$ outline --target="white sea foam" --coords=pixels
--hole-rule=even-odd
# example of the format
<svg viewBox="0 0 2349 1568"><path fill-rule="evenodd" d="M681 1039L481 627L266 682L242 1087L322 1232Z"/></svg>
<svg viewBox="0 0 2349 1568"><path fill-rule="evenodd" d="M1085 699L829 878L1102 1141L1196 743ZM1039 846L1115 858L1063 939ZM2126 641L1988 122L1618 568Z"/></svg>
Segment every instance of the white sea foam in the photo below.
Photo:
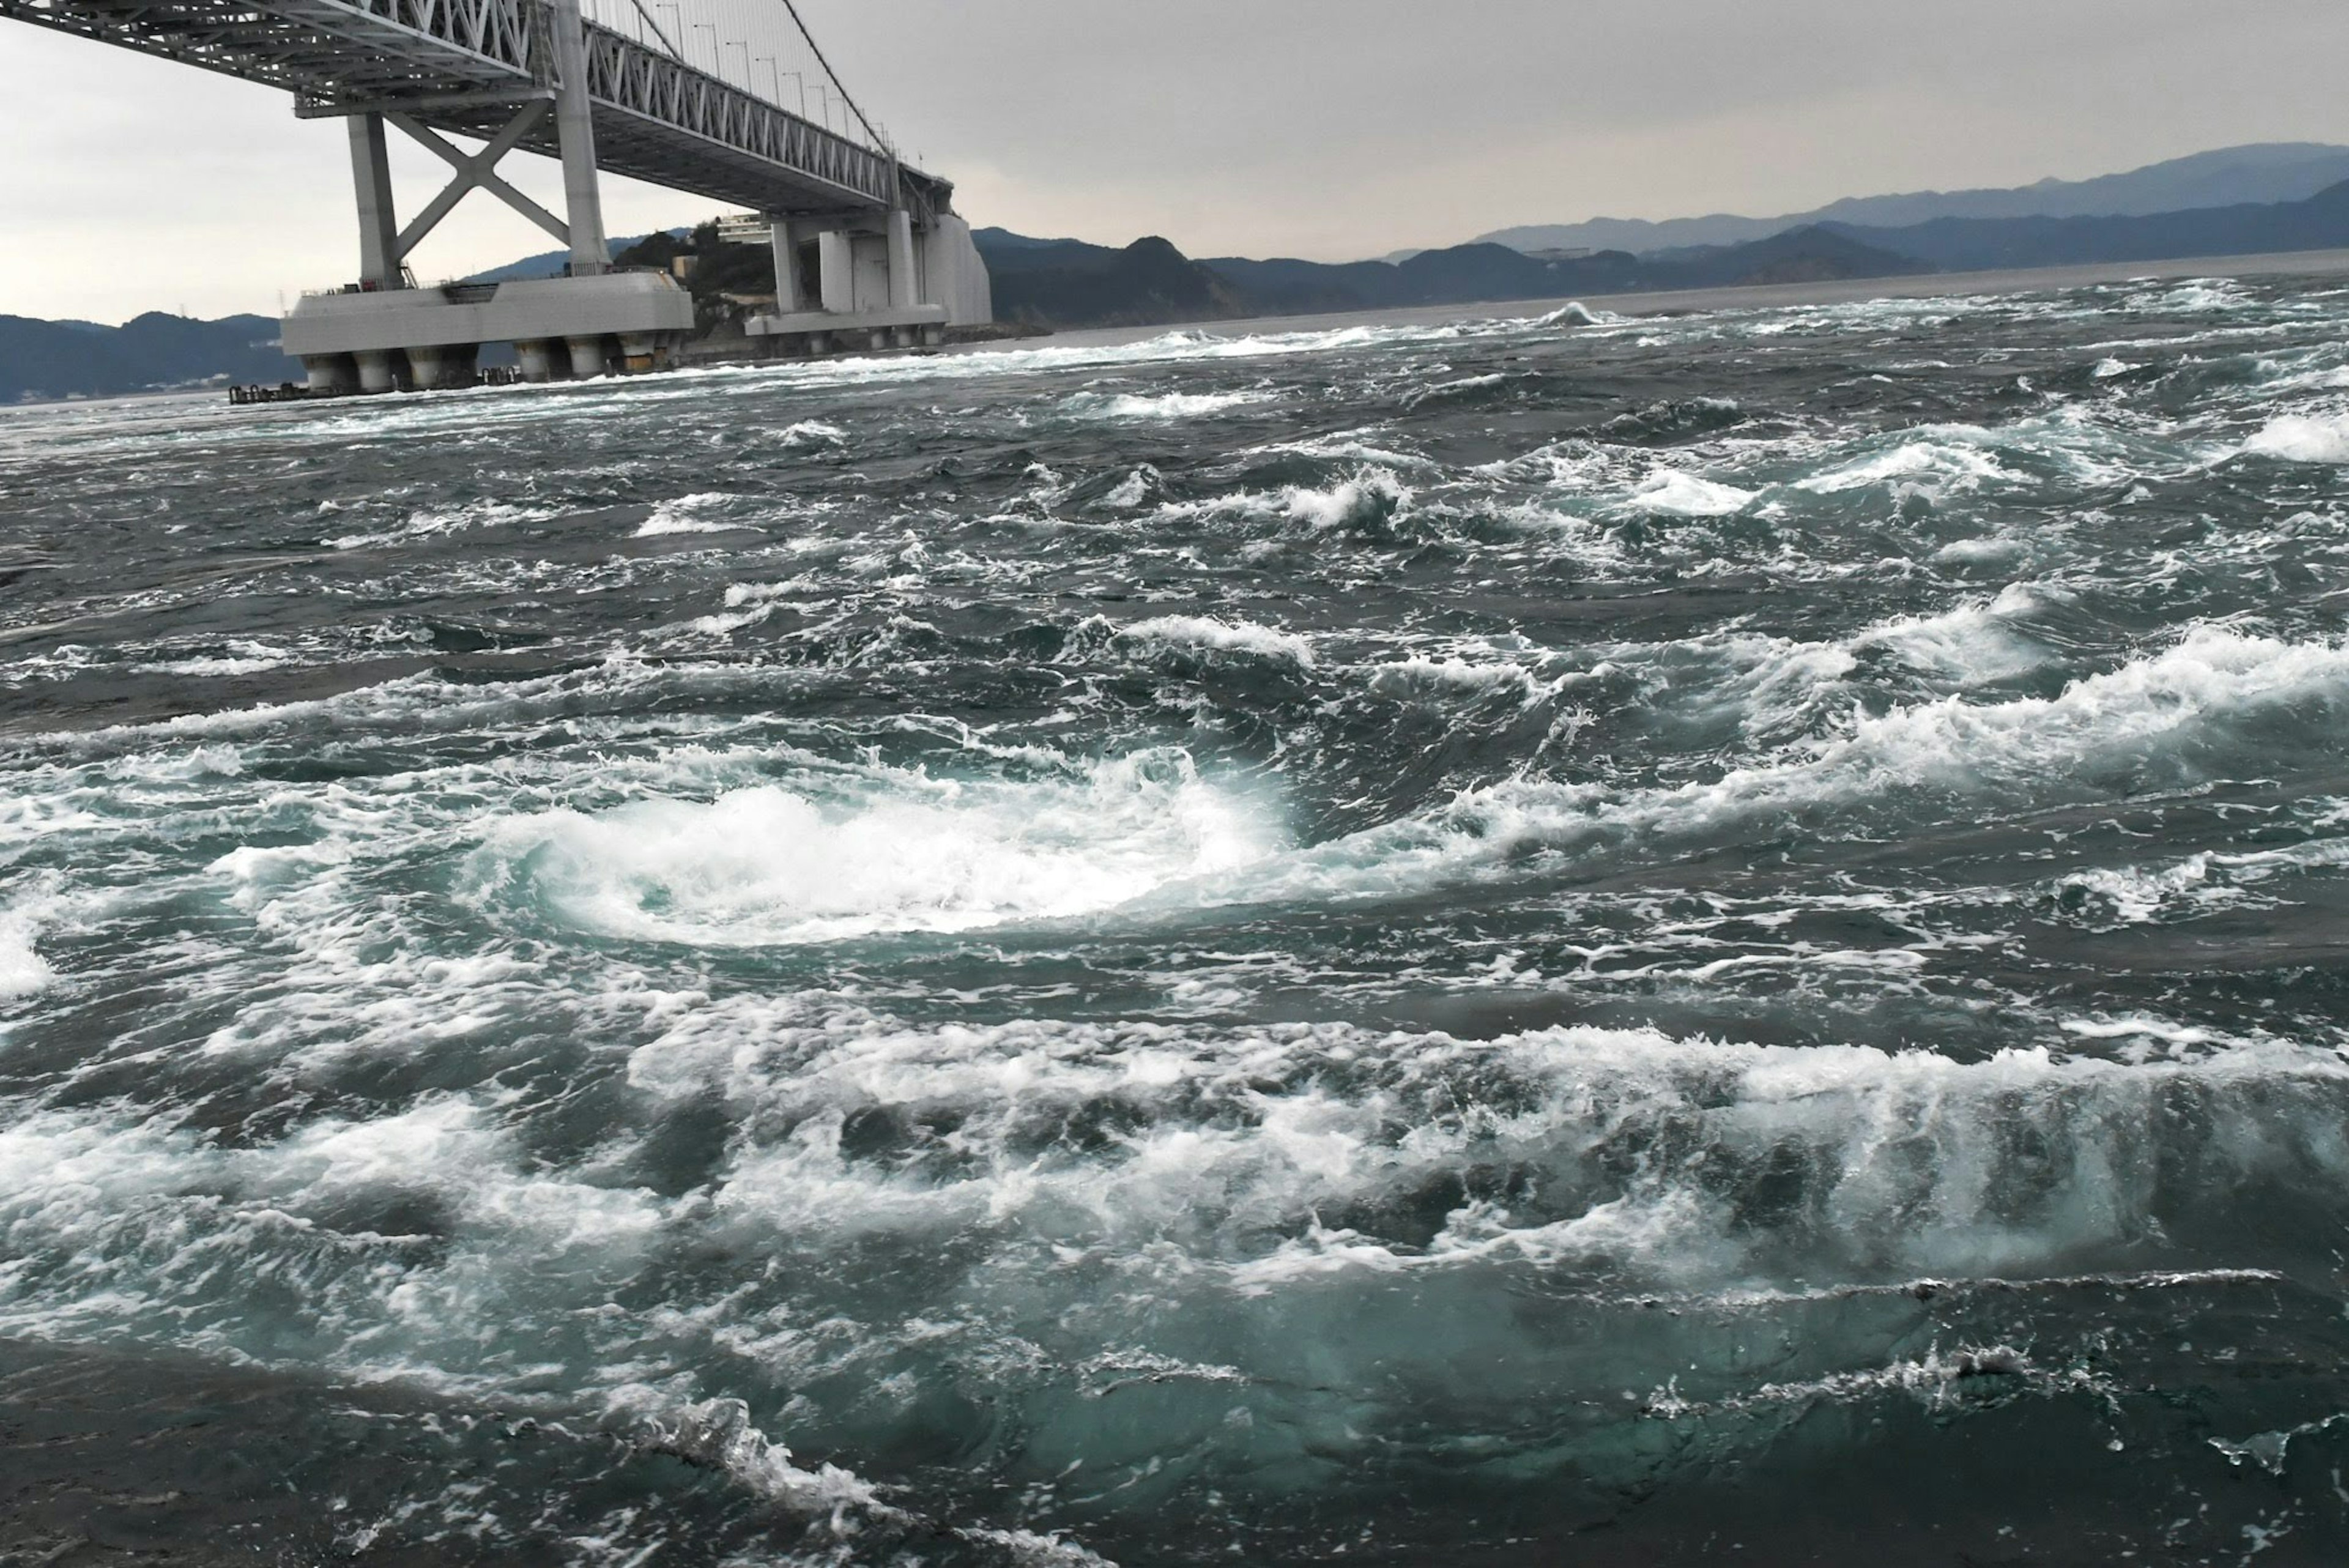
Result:
<svg viewBox="0 0 2349 1568"><path fill-rule="evenodd" d="M2349 414L2316 416L2281 416L2273 419L2244 444L2244 452L2289 462L2319 464L2349 464Z"/></svg>
<svg viewBox="0 0 2349 1568"><path fill-rule="evenodd" d="M635 1415L643 1443L722 1471L751 1493L798 1514L824 1516L837 1534L848 1534L857 1515L895 1515L871 1484L846 1469L828 1463L811 1470L796 1464L790 1449L768 1437L752 1421L747 1406L738 1399L709 1399L677 1410L663 1410L657 1392L637 1386L615 1390L609 1400L616 1414ZM635 1414L648 1407L653 1414Z"/></svg>
<svg viewBox="0 0 2349 1568"><path fill-rule="evenodd" d="M2065 875L2056 885L2057 895L2085 896L2082 913L2089 924L2112 929L2197 916L2229 908L2268 906L2275 900L2260 891L2261 885L2281 877L2349 867L2349 838L2313 838L2299 844L2254 851L2201 851L2168 865L2097 867Z"/></svg>
<svg viewBox="0 0 2349 1568"><path fill-rule="evenodd" d="M349 550L404 544L490 527L512 527L549 521L562 514L559 509L500 500L482 500L448 507L425 507L412 512L396 527L331 537L326 542L334 549Z"/></svg>
<svg viewBox="0 0 2349 1568"><path fill-rule="evenodd" d="M726 946L782 945L889 932L950 931L1090 914L1123 905L1171 882L1228 870L1266 856L1278 844L1278 827L1251 798L1203 778L1182 753L1153 752L1096 765L1081 776L1030 784L945 781L902 774L887 787L826 801L772 785L732 791L710 802L650 800L594 815L566 810L511 821L494 830L471 867L478 898L518 878L564 923L613 937Z"/></svg>
<svg viewBox="0 0 2349 1568"><path fill-rule="evenodd" d="M1845 733L1814 743L1806 755L1733 768L1715 780L1619 794L1594 784L1520 780L1469 793L1434 811L1251 868L1245 898L1380 896L1402 883L1432 886L1456 877L1491 875L1531 850L1590 848L1611 843L1733 835L1753 822L1807 812L1837 813L1856 826L1876 820L1922 788L1982 799L2064 799L2094 793L2098 771L2185 757L2234 723L2274 708L2316 701L2349 707L2349 650L2333 642L2292 642L2201 628L2170 649L2074 683L2062 695L1982 705L1958 696L1853 719ZM1847 653L1815 669L1811 679L1837 679Z"/></svg>
<svg viewBox="0 0 2349 1568"><path fill-rule="evenodd" d="M636 537L648 537L682 534L740 531L747 525L702 514L725 507L736 498L722 493L698 493L659 503L647 520L636 531Z"/></svg>
<svg viewBox="0 0 2349 1568"><path fill-rule="evenodd" d="M1293 524L1312 531L1375 529L1411 507L1415 493L1386 467L1373 465L1327 487L1288 485L1277 492L1246 492L1203 501L1164 504L1159 514L1173 519L1227 516Z"/></svg>
<svg viewBox="0 0 2349 1568"><path fill-rule="evenodd" d="M1368 670L1371 691L1392 697L1414 697L1432 693L1477 693L1502 691L1527 699L1545 688L1525 666L1510 663L1486 663L1460 659L1412 658L1372 666Z"/></svg>
<svg viewBox="0 0 2349 1568"><path fill-rule="evenodd" d="M301 662L301 655L290 649L254 639L233 639L225 645L228 651L160 660L140 668L171 675L196 677L240 676L276 669Z"/></svg>
<svg viewBox="0 0 2349 1568"><path fill-rule="evenodd" d="M1274 394L1264 390L1249 389L1214 393L1110 394L1081 392L1070 397L1063 405L1070 412L1083 417L1125 421L1167 421L1206 417L1269 401Z"/></svg>
<svg viewBox="0 0 2349 1568"><path fill-rule="evenodd" d="M1282 493L1281 506L1291 520L1324 529L1337 529L1381 518L1411 502L1413 493L1389 470L1373 467L1325 491L1294 486Z"/></svg>
<svg viewBox="0 0 2349 1568"><path fill-rule="evenodd" d="M1884 649L1894 653L1911 667L1962 686L2009 679L2043 666L2053 656L2047 647L2019 633L2015 624L2045 607L2048 592L2030 585L2013 583L1987 603L1973 601L1936 615L1900 618L1867 628L1850 640L1857 650Z"/></svg>
<svg viewBox="0 0 2349 1568"><path fill-rule="evenodd" d="M1579 301L1573 301L1535 320L1530 324L1537 327L1586 327L1619 324L1625 319L1612 313L1595 310Z"/></svg>
<svg viewBox="0 0 2349 1568"><path fill-rule="evenodd" d="M0 912L0 1002L23 997L46 989L55 978L55 971L34 948L39 926L29 913L13 909Z"/></svg>
<svg viewBox="0 0 2349 1568"><path fill-rule="evenodd" d="M1948 491L1973 490L1982 483L2013 479L1991 452L1976 446L1951 440L1912 440L1830 471L1795 482L1795 488L1818 493L1836 493L1899 481L1932 483Z"/></svg>
<svg viewBox="0 0 2349 1568"><path fill-rule="evenodd" d="M1632 502L1642 511L1695 517L1726 516L1740 512L1755 499L1754 493L1678 470L1666 470L1649 476L1633 493Z"/></svg>
<svg viewBox="0 0 2349 1568"><path fill-rule="evenodd" d="M1310 639L1244 620L1232 622L1206 617L1174 616L1153 618L1131 623L1117 631L1121 639L1220 649L1288 660L1306 669L1314 666L1315 655Z"/></svg>
<svg viewBox="0 0 2349 1568"><path fill-rule="evenodd" d="M1118 510L1133 510L1144 504L1163 486L1163 476L1154 465L1139 464L1115 487L1102 498L1103 504Z"/></svg>
<svg viewBox="0 0 2349 1568"><path fill-rule="evenodd" d="M687 1018L632 1059L631 1082L662 1096L722 1091L741 1106L789 1110L796 1134L740 1155L715 1199L721 1226L750 1234L827 1232L843 1248L880 1231L923 1236L1016 1225L1052 1247L1135 1252L1138 1271L1164 1279L1212 1275L1245 1294L1291 1291L1335 1274L1457 1270L1520 1262L1716 1287L1772 1268L1775 1248L1847 1279L1908 1279L1920 1272L2025 1274L2153 1234L2163 1205L2188 1201L2145 1157L2161 1139L2168 1159L2244 1174L2313 1158L2349 1174L2329 1129L2349 1088L2349 1068L2336 1054L2274 1044L2208 1045L2178 1060L2133 1064L2021 1048L1970 1064L1930 1053L1677 1040L1651 1030L1557 1029L1482 1042L1297 1026L1220 1038L1164 1028L1031 1023L977 1029L918 1029L743 1002ZM1539 1173L1524 1201L1461 1199L1433 1238L1417 1244L1313 1218L1402 1198L1469 1162ZM861 1158L841 1137L848 1116L874 1109L911 1118L952 1112L957 1145L916 1163ZM1030 1128L1106 1103L1136 1126L1105 1158L1035 1158ZM1769 1168L1806 1172L1765 1231L1737 1219L1751 1180ZM2164 1134L2184 1096L2217 1118L2190 1148ZM1378 1063L1374 1093L1338 1094L1324 1078ZM1665 1150L1629 1173L1609 1167L1608 1149ZM1487 1087L1464 1104L1447 1085L1466 1078ZM2238 1122L2270 1133L2235 1141ZM2053 1167L2028 1150L2062 1149Z"/></svg>

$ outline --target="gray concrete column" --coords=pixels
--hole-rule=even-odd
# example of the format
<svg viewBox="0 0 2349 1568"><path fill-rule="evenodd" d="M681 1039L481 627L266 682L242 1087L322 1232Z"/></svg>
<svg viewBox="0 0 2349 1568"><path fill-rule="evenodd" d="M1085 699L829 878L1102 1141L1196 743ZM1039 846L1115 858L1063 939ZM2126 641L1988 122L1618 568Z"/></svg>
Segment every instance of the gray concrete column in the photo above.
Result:
<svg viewBox="0 0 2349 1568"><path fill-rule="evenodd" d="M448 352L440 346L416 346L405 350L409 366L410 384L420 389L434 389L448 384L451 377Z"/></svg>
<svg viewBox="0 0 2349 1568"><path fill-rule="evenodd" d="M605 372L605 352L603 337L599 336L574 337L565 339L573 377L584 379L600 376Z"/></svg>
<svg viewBox="0 0 2349 1568"><path fill-rule="evenodd" d="M421 390L470 386L476 380L478 345L427 345L409 348L406 351L412 386Z"/></svg>
<svg viewBox="0 0 2349 1568"><path fill-rule="evenodd" d="M348 356L329 354L307 356L303 358L309 390L315 394L326 395L347 392L357 388L357 368Z"/></svg>
<svg viewBox="0 0 2349 1568"><path fill-rule="evenodd" d="M771 219L771 240L777 283L777 313L784 316L806 310L804 286L800 272L796 234L788 219Z"/></svg>
<svg viewBox="0 0 2349 1568"><path fill-rule="evenodd" d="M850 233L835 230L819 234L820 286L822 309L831 313L850 314L855 310L853 240Z"/></svg>
<svg viewBox="0 0 2349 1568"><path fill-rule="evenodd" d="M554 379L557 372L554 346L544 339L519 340L515 345L523 378L529 382L544 382Z"/></svg>
<svg viewBox="0 0 2349 1568"><path fill-rule="evenodd" d="M387 392L396 389L397 380L393 361L393 350L359 350L355 355L360 389L368 392Z"/></svg>
<svg viewBox="0 0 2349 1568"><path fill-rule="evenodd" d="M919 285L910 213L902 209L890 212L887 223L889 280L889 305L894 310L910 307L919 303Z"/></svg>
<svg viewBox="0 0 2349 1568"><path fill-rule="evenodd" d="M601 210L585 36L579 0L551 0L550 12L558 83L556 111L562 166L564 170L572 273L575 275L596 275L609 270L609 249Z"/></svg>
<svg viewBox="0 0 2349 1568"><path fill-rule="evenodd" d="M382 290L400 286L396 213L388 165L385 119L378 112L350 116L347 120L360 233L361 281Z"/></svg>

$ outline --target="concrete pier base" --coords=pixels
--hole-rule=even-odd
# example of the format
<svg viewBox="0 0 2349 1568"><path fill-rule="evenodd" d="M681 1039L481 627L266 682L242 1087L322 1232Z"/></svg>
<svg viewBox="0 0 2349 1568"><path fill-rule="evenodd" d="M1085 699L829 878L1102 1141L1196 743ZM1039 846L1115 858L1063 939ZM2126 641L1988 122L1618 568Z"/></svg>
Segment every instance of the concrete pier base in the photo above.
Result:
<svg viewBox="0 0 2349 1568"><path fill-rule="evenodd" d="M406 350L411 384L419 389L435 389L472 384L475 376L479 345L416 346Z"/></svg>
<svg viewBox="0 0 2349 1568"><path fill-rule="evenodd" d="M303 358L309 390L316 395L328 396L356 391L358 385L357 366L347 355L313 355Z"/></svg>
<svg viewBox="0 0 2349 1568"><path fill-rule="evenodd" d="M919 304L909 306L841 313L809 311L751 317L743 327L747 336L769 342L786 352L799 350L818 356L842 347L883 351L895 348L911 348L926 341L943 341L947 325L947 309L940 305Z"/></svg>
<svg viewBox="0 0 2349 1568"><path fill-rule="evenodd" d="M393 360L396 350L382 348L357 350L354 355L357 369L357 378L360 389L368 392L385 392L396 389L397 380Z"/></svg>
<svg viewBox="0 0 2349 1568"><path fill-rule="evenodd" d="M619 365L645 371L669 364L694 326L692 299L672 278L654 272L629 272L480 286L352 291L306 297L283 322L285 350L303 360L318 389L389 391L404 382L421 389L474 384L479 346L508 341L518 346L525 379L598 376ZM348 383L341 379L345 363L353 366Z"/></svg>
<svg viewBox="0 0 2349 1568"><path fill-rule="evenodd" d="M798 215L771 221L777 271L777 311L745 323L746 334L782 354L821 355L839 351L902 351L943 345L951 327L992 321L991 287L967 223L950 213L933 213L918 227L911 212L899 210ZM816 286L810 292L801 273L799 244L812 234L815 241Z"/></svg>

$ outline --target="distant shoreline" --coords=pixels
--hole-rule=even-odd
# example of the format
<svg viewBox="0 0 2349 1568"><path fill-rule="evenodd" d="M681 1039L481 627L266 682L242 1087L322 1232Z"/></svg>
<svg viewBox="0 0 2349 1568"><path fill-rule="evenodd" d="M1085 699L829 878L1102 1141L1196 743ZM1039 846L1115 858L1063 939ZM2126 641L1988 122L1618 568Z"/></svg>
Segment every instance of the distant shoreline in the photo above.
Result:
<svg viewBox="0 0 2349 1568"><path fill-rule="evenodd" d="M1440 326L1465 320L1537 316L1578 301L1597 311L1632 317L1855 303L1878 299L1906 299L2035 293L2138 280L2170 281L2201 277L2349 277L2349 248L2321 251L2124 263L2099 263L1986 272L1948 273L1618 295L1597 294L1546 299L1506 300L1278 317L1223 318L1128 327L1086 328L1056 332L1047 338L966 346L948 352L978 353L1052 346L1099 347L1144 342L1174 331L1238 332L1251 336L1327 329L1334 324L1381 326Z"/></svg>
<svg viewBox="0 0 2349 1568"><path fill-rule="evenodd" d="M932 352L953 356L1128 345L1185 330L1251 337L1328 330L1336 326L1439 326L1471 320L1537 317L1576 302L1609 314L1632 317L1908 299L2034 293L2134 281L2266 277L2349 278L2349 248L2319 251L1911 275L1614 295L1601 294L1273 317L1227 317L1133 327L1071 329L1041 336L957 345ZM47 399L0 405L6 410L45 410L134 400L219 396L221 388L208 386L148 389L86 398ZM746 358L719 361L732 367L805 366L812 361Z"/></svg>

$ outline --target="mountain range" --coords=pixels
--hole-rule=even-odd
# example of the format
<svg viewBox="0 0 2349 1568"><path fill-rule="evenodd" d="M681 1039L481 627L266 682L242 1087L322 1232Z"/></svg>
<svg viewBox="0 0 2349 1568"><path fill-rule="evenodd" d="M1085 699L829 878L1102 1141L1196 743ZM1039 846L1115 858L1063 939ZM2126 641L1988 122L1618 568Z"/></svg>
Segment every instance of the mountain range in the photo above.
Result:
<svg viewBox="0 0 2349 1568"><path fill-rule="evenodd" d="M274 384L302 377L301 366L285 357L278 347L279 323L274 318L246 314L207 322L161 313L147 313L118 327L77 320L47 321L0 315L0 403L80 396L108 396L211 383Z"/></svg>
<svg viewBox="0 0 2349 1568"><path fill-rule="evenodd" d="M1820 209L1771 218L1715 215L1657 222L1600 218L1581 223L1512 227L1477 236L1481 240L1523 250L1619 249L1640 254L1680 247L1731 245L1814 224L1831 223L1863 228L1900 228L1939 220L2137 216L2233 205L2282 203L2304 200L2349 177L2349 147L2311 143L2266 143L2218 150L2084 181L2048 180L2010 189L1920 192L1845 199Z"/></svg>
<svg viewBox="0 0 2349 1568"><path fill-rule="evenodd" d="M1752 243L1644 258L1618 251L1577 257L1537 256L1486 242L1418 254L1400 263L1372 262L1330 265L1297 260L1189 259L1165 239L1151 236L1121 250L1069 240L1037 240L989 228L974 235L992 275L997 315L1002 320L1048 327L1123 326L1772 283L1899 275L1934 270L1930 265L1829 228L1814 226Z"/></svg>
<svg viewBox="0 0 2349 1568"><path fill-rule="evenodd" d="M1510 230L1463 245L1354 264L1226 257L1195 260L1154 235L1122 248L982 229L976 237L992 272L999 317L1043 327L1135 325L1919 274L2349 248L2349 148L2283 144L2225 150L2093 181L2044 182L2014 190L1865 198L1785 219L1709 218L1640 224L1609 222ZM152 313L119 327L0 317L0 401L107 395L215 381L274 384L301 373L277 348L275 321L248 315L207 323ZM698 275L752 293L769 260L759 246L698 269ZM549 252L477 275L481 282L559 271L564 255Z"/></svg>

